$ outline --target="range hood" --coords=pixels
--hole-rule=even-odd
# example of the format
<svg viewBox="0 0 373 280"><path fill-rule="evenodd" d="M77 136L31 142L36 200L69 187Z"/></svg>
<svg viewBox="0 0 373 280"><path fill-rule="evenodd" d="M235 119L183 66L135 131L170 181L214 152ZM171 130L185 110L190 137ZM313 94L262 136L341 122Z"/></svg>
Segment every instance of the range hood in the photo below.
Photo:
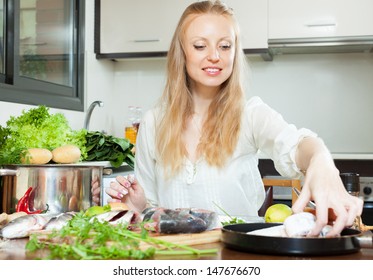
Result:
<svg viewBox="0 0 373 280"><path fill-rule="evenodd" d="M300 38L278 39L269 39L268 44L269 50L272 55L285 54L304 54L327 53L362 53L364 52L369 53L373 53L373 36L355 36L353 37L339 37L317 38Z"/></svg>

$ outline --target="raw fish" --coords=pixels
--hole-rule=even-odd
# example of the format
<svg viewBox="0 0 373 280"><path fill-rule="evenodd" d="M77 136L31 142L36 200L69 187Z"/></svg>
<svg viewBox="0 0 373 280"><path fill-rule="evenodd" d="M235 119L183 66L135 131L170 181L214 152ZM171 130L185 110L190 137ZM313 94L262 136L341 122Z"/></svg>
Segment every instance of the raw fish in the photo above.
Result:
<svg viewBox="0 0 373 280"><path fill-rule="evenodd" d="M22 216L13 220L10 222L0 230L0 236L6 239L21 238L29 236L32 231L38 230L42 230L47 223L54 217L59 214L33 214Z"/></svg>
<svg viewBox="0 0 373 280"><path fill-rule="evenodd" d="M59 230L67 224L69 220L70 220L75 216L75 212L65 212L67 213L62 213L57 216L56 216L49 220L47 224L45 225L43 229L48 230Z"/></svg>
<svg viewBox="0 0 373 280"><path fill-rule="evenodd" d="M145 222L144 227L150 230L160 233L172 234L177 233L197 233L219 227L218 222L218 215L214 212L202 209L192 208L186 208L170 209L157 207L155 208L148 208L143 211L143 221Z"/></svg>
<svg viewBox="0 0 373 280"><path fill-rule="evenodd" d="M268 236L277 237L286 237L287 235L285 230L284 225L277 225L279 226L275 226L267 228L260 229L248 232L247 233L247 234L252 235Z"/></svg>

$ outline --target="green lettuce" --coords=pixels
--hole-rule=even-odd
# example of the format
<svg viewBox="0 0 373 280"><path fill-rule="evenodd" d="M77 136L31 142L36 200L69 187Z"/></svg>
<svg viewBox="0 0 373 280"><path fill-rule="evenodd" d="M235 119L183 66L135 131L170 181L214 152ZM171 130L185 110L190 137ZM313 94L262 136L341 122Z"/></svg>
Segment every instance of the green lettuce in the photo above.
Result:
<svg viewBox="0 0 373 280"><path fill-rule="evenodd" d="M82 154L81 159L87 158L86 147L86 141L85 137L87 132L86 130L72 130L65 116L61 113L51 114L46 106L40 105L39 107L31 109L28 111L23 110L21 115L17 117L13 116L7 121L5 127L0 126L0 164L20 164L22 153L29 148L43 148L51 150L66 144L73 144L79 147Z"/></svg>

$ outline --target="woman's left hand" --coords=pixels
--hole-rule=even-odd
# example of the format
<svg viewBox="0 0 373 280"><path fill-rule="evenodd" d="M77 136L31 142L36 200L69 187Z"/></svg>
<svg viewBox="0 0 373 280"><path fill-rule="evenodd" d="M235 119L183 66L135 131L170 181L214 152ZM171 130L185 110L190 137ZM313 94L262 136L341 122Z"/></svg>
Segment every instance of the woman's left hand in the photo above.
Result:
<svg viewBox="0 0 373 280"><path fill-rule="evenodd" d="M328 234L328 236L336 236L346 227L352 226L356 218L361 215L363 207L363 200L357 197L350 195L346 190L340 177L339 172L328 154L320 154L313 156L308 167L301 193L297 200L294 204L292 208L295 213L302 212L310 200L313 200L317 206L316 213L316 227L310 232L309 236L317 236L321 231L323 227L327 224L329 219L328 214L330 209L333 210L335 217L332 230Z"/></svg>

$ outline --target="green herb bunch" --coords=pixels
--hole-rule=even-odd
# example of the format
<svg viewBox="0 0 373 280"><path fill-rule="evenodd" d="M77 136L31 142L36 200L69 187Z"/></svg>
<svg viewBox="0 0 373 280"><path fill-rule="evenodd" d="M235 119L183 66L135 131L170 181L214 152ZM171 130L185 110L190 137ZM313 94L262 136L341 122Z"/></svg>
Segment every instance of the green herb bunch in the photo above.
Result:
<svg viewBox="0 0 373 280"><path fill-rule="evenodd" d="M180 245L150 237L147 231L140 225L141 231L137 232L129 230L127 224L110 225L108 222L100 222L87 216L82 211L75 216L59 232L55 231L49 235L47 239L43 240L36 235L32 235L26 246L27 252L36 252L39 250L48 250L49 254L46 259L82 259L86 260L103 259L147 259L157 255L170 255L191 254L195 255L216 253L216 249L208 250L198 250L185 245ZM147 248L143 249L140 245L148 244Z"/></svg>
<svg viewBox="0 0 373 280"><path fill-rule="evenodd" d="M130 143L128 139L123 138L119 138L99 132L98 131L94 132L88 131L86 137L86 141L87 157L84 159L87 161L109 161L113 167L117 167L121 166L123 162L127 163L130 167L134 168L134 155L132 151L134 146Z"/></svg>

